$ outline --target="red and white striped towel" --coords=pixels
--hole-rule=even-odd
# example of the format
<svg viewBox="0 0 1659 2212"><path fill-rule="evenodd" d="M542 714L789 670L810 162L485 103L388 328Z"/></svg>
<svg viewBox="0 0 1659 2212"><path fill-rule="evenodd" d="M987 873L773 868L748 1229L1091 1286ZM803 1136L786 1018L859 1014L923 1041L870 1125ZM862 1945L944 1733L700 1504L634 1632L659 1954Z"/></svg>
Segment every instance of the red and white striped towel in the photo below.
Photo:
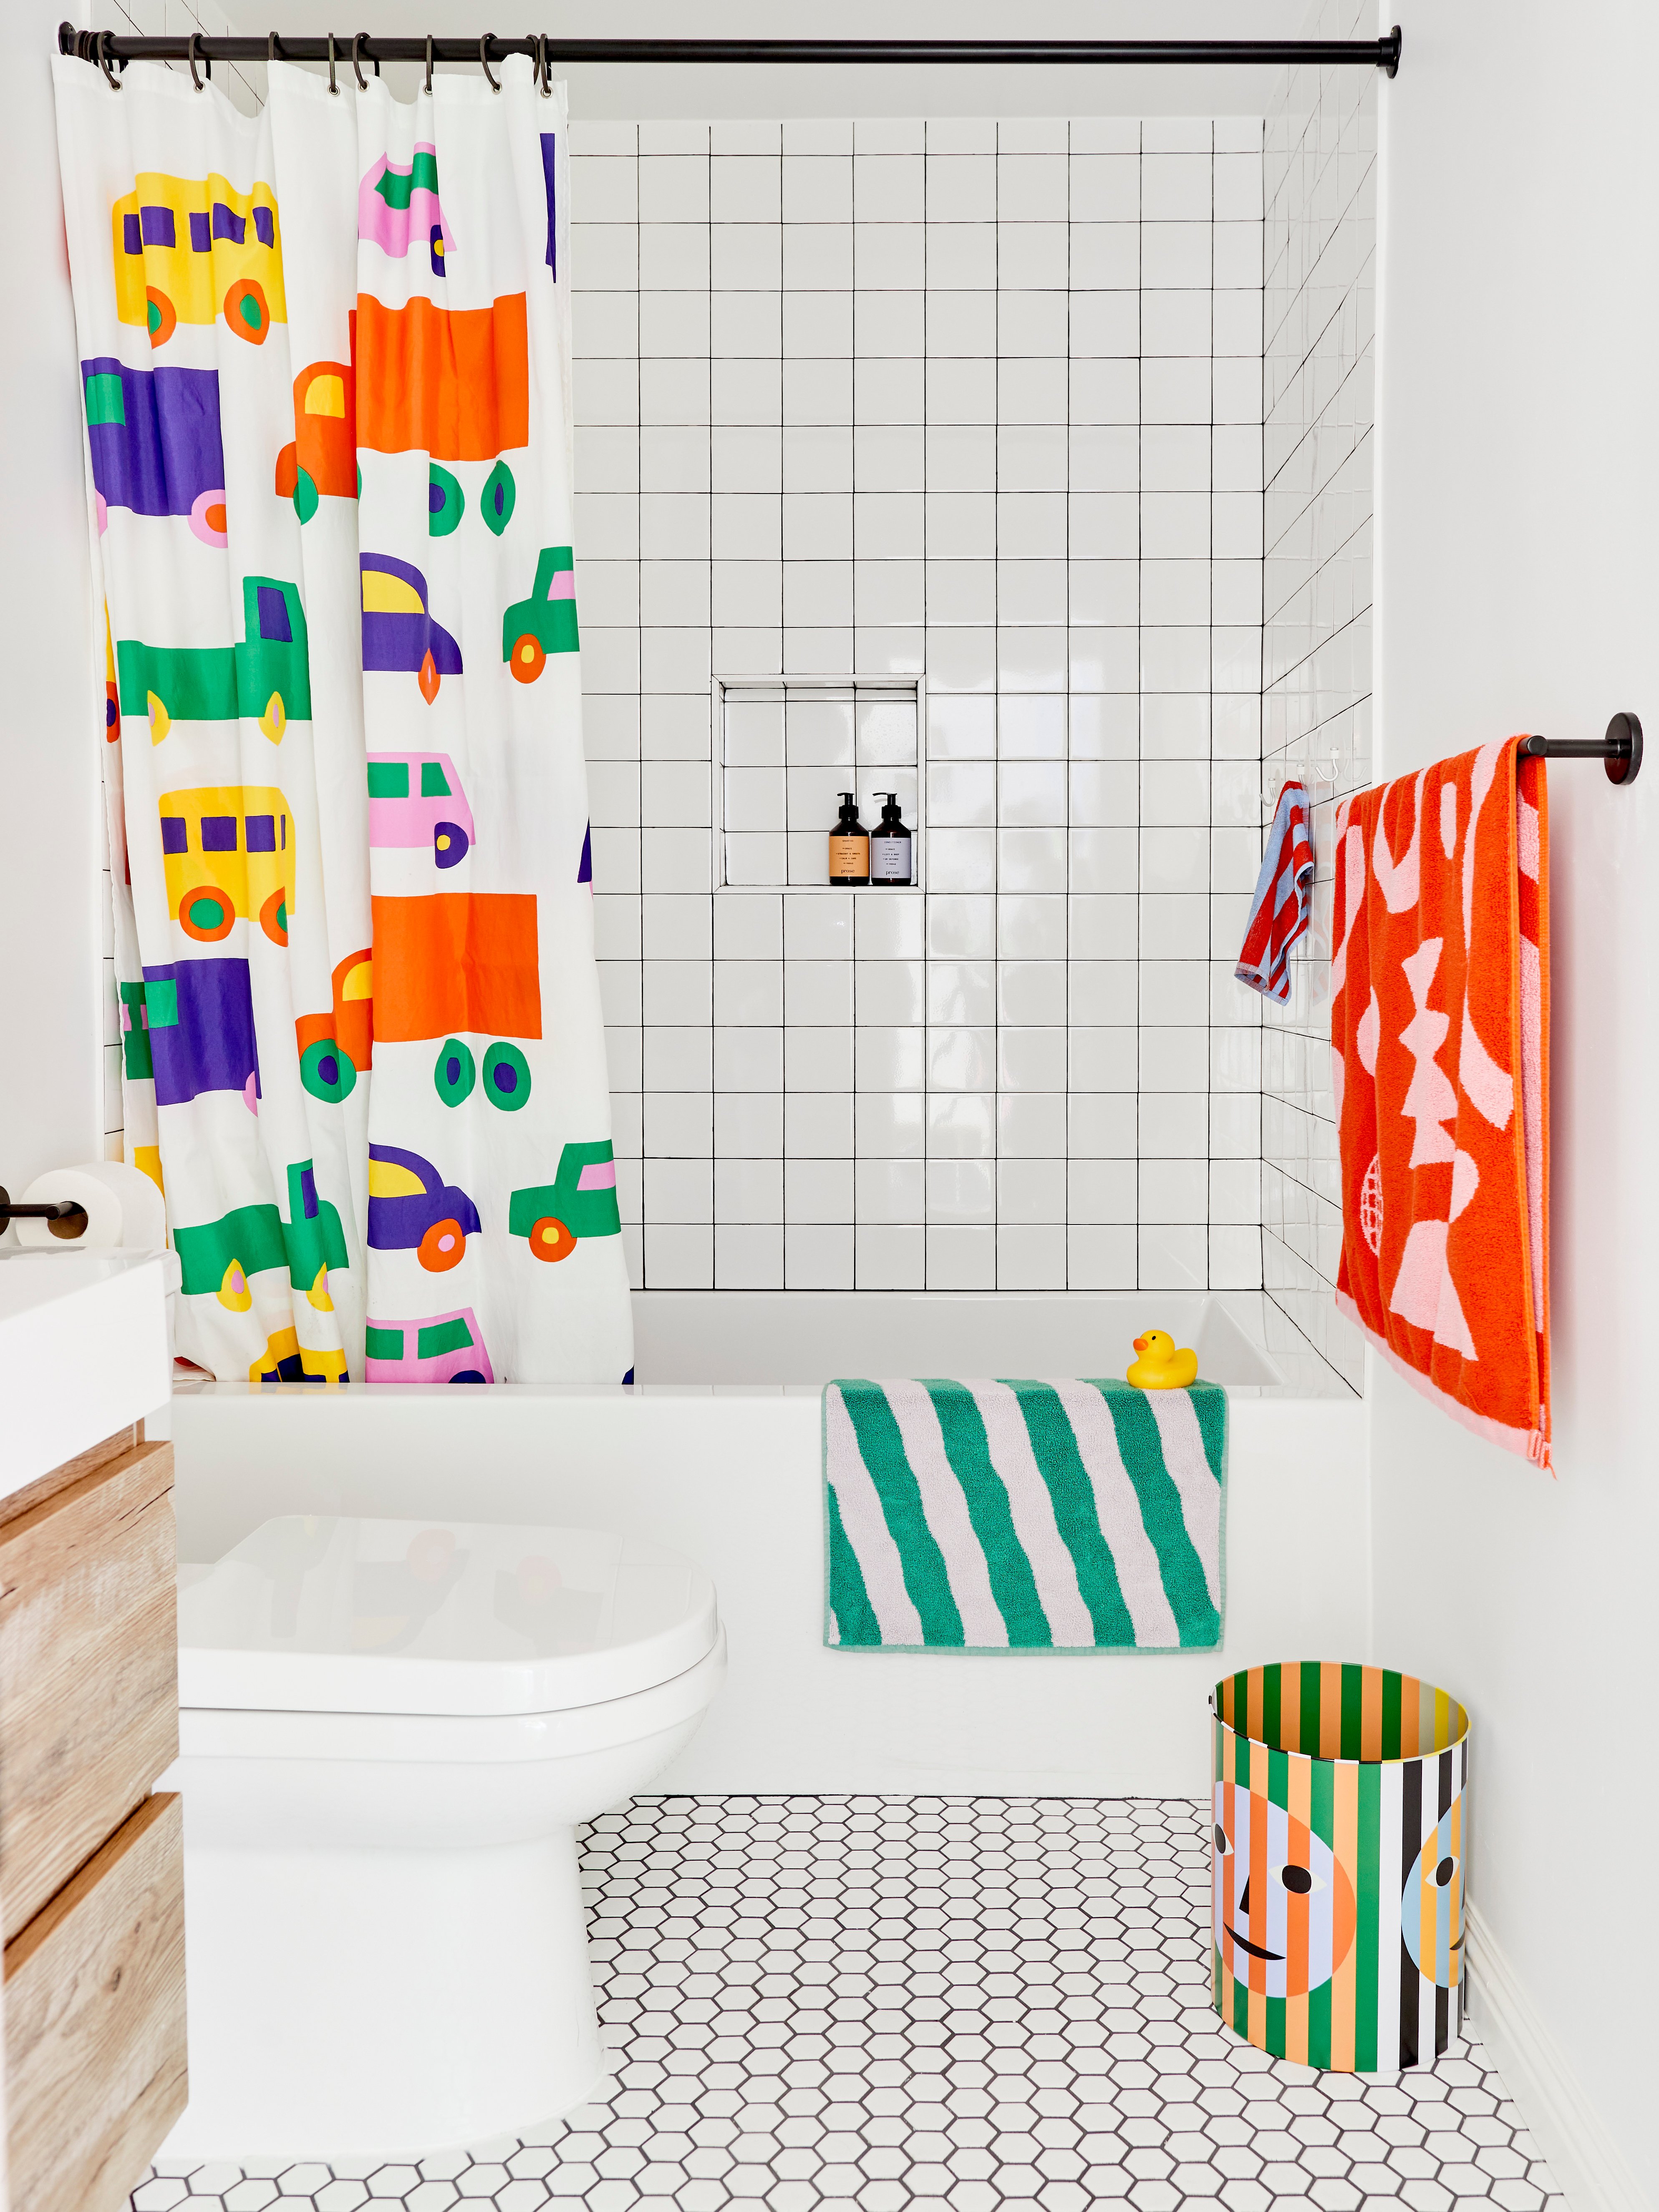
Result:
<svg viewBox="0 0 1659 2212"><path fill-rule="evenodd" d="M1288 959L1289 949L1309 929L1315 861L1306 789L1293 780L1283 785L1275 810L1236 975L1240 981L1280 1004L1288 1003L1291 994Z"/></svg>

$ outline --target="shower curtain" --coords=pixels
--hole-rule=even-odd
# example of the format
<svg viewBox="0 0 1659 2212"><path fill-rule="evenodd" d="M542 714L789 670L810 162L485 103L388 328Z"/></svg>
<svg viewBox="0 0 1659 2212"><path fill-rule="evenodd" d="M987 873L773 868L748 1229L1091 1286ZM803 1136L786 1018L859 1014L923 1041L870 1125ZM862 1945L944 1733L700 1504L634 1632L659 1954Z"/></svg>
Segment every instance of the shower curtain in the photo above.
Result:
<svg viewBox="0 0 1659 2212"><path fill-rule="evenodd" d="M82 61L55 62L59 144L82 383L105 735L128 1158L161 1183L182 1276L177 1349L221 1378L434 1382L628 1379L632 1356L592 930L573 538L564 101L514 57L500 79L442 77L411 106L274 63L264 113L251 120L184 73L135 64L115 90Z"/></svg>

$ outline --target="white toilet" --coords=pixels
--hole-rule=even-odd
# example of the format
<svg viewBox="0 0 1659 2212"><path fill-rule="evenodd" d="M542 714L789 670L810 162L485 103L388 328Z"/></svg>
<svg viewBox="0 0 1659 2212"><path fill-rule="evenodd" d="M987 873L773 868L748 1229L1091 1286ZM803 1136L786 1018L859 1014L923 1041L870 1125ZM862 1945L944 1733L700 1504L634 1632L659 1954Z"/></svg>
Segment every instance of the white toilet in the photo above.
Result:
<svg viewBox="0 0 1659 2212"><path fill-rule="evenodd" d="M604 2071L586 1945L573 1828L644 1787L692 1736L723 1680L726 1644L710 1581L675 1553L598 1530L286 1516L266 1522L211 1569L184 1571L179 1604L180 1758L159 1786L184 1792L190 2101L162 2155L210 2158L357 2157L455 2146L532 2127L582 2102Z"/></svg>

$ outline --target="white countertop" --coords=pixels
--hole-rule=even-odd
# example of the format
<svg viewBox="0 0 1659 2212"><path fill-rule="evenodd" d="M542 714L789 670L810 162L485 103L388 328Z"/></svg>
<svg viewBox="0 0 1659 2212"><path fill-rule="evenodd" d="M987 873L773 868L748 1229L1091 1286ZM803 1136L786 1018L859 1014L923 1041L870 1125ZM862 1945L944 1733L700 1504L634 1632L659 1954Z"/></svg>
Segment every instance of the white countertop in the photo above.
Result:
<svg viewBox="0 0 1659 2212"><path fill-rule="evenodd" d="M0 1499L9 1495L101 1440L167 1403L171 1377L165 1299L167 1255L155 1252L0 1252Z"/></svg>

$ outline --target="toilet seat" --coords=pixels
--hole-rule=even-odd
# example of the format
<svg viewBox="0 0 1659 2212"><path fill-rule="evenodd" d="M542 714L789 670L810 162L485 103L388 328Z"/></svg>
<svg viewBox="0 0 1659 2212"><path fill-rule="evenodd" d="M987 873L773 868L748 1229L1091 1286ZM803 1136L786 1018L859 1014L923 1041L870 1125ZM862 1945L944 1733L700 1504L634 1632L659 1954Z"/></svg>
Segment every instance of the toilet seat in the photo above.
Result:
<svg viewBox="0 0 1659 2212"><path fill-rule="evenodd" d="M706 1710L725 1673L726 1632L717 1626L714 1643L695 1665L669 1680L593 1705L504 1715L476 1715L180 1706L179 1755L184 1758L358 1761L416 1765L509 1766L574 1759L617 1747L680 1725Z"/></svg>
<svg viewBox="0 0 1659 2212"><path fill-rule="evenodd" d="M629 1796L692 1734L719 1690L726 1666L725 1633L701 1661L674 1680L599 1705L541 1713L493 1716L181 1708L179 1758L161 1784L185 1790L187 1849L246 1847L253 1838L261 1850L322 1847L404 1853L410 1850L486 1849L532 1841Z"/></svg>
<svg viewBox="0 0 1659 2212"><path fill-rule="evenodd" d="M504 1722L614 1706L690 1674L714 1650L720 1636L714 1589L702 1571L672 1552L611 1532L569 1528L286 1515L264 1522L210 1569L181 1587L179 1609L179 1704L189 1713L289 1722L381 1716ZM353 1747L310 1756L422 1758L421 1750L367 1749L399 1731L321 1730ZM507 1744L523 1729L483 1730ZM499 1759L504 1752L480 1748L472 1756Z"/></svg>

